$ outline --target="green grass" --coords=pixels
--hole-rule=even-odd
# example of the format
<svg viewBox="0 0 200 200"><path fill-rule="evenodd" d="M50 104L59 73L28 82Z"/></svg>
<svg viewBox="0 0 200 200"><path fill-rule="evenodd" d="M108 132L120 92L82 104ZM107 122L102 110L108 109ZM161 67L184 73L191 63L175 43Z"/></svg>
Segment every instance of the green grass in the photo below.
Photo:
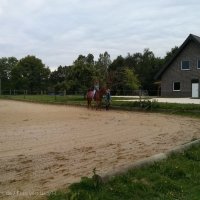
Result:
<svg viewBox="0 0 200 200"><path fill-rule="evenodd" d="M16 100L32 102L41 103L59 104L63 104L78 105L86 105L86 102L83 96L77 95L69 95L65 96L53 95L12 95L14 96L6 95L2 96L4 95L0 96L1 99L7 99Z"/></svg>
<svg viewBox="0 0 200 200"><path fill-rule="evenodd" d="M161 162L156 163L150 166L139 169L131 170L124 175L119 176L112 178L108 183L103 183L97 187L94 180L91 178L84 177L79 183L72 184L66 192L57 192L53 194L48 197L49 200L118 200L200 200L200 145L192 148L181 154L173 155L169 158Z"/></svg>

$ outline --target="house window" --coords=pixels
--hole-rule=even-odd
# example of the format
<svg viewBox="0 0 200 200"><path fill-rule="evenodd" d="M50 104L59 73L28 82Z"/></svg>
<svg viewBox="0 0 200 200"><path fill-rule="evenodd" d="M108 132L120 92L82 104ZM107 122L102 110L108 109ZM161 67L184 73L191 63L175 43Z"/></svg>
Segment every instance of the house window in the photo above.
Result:
<svg viewBox="0 0 200 200"><path fill-rule="evenodd" d="M180 82L174 82L173 85L173 91L180 91Z"/></svg>
<svg viewBox="0 0 200 200"><path fill-rule="evenodd" d="M198 59L197 62L197 69L200 69L200 59Z"/></svg>
<svg viewBox="0 0 200 200"><path fill-rule="evenodd" d="M190 61L189 60L185 60L181 62L181 69L184 70L189 70L190 68Z"/></svg>

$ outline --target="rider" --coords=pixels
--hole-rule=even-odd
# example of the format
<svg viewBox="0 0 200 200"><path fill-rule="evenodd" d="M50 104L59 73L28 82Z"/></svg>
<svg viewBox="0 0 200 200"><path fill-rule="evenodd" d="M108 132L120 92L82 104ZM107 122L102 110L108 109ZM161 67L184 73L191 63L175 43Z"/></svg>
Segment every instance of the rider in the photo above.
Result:
<svg viewBox="0 0 200 200"><path fill-rule="evenodd" d="M95 80L94 85L93 96L93 100L94 98L97 90L98 92L99 90L99 81L97 80Z"/></svg>

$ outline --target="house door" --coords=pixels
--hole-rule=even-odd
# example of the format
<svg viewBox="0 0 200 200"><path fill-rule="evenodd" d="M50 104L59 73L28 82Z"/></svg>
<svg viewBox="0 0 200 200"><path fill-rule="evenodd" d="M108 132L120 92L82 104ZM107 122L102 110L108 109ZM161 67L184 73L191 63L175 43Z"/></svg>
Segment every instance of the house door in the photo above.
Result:
<svg viewBox="0 0 200 200"><path fill-rule="evenodd" d="M192 83L192 98L198 98L199 96L199 83Z"/></svg>

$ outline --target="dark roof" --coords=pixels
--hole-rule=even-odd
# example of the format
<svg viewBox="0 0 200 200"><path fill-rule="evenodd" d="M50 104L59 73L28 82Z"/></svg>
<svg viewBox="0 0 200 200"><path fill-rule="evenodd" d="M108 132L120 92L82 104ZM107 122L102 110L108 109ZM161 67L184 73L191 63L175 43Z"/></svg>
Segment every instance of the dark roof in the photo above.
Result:
<svg viewBox="0 0 200 200"><path fill-rule="evenodd" d="M177 51L172 57L161 69L155 76L155 80L157 80L161 78L161 76L166 70L174 60L181 52L190 41L193 41L199 45L200 45L200 37L196 36L197 35L190 34L187 38L179 48Z"/></svg>

